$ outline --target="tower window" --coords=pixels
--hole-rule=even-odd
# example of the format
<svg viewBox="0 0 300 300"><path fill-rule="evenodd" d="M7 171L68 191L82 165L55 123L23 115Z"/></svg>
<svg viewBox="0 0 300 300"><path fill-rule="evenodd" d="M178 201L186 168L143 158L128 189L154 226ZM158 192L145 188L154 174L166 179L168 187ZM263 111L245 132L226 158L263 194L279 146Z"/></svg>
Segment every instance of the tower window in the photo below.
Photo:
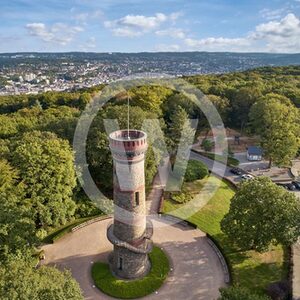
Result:
<svg viewBox="0 0 300 300"><path fill-rule="evenodd" d="M137 207L140 203L139 194L139 192L135 192L135 204Z"/></svg>
<svg viewBox="0 0 300 300"><path fill-rule="evenodd" d="M121 257L119 257L119 263L118 268L119 270L123 270L123 258Z"/></svg>

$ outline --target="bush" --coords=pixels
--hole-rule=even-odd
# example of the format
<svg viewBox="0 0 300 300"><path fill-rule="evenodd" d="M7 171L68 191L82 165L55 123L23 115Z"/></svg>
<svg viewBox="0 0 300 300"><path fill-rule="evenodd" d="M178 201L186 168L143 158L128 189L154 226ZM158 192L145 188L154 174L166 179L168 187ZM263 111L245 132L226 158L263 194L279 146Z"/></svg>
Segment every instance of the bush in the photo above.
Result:
<svg viewBox="0 0 300 300"><path fill-rule="evenodd" d="M189 194L185 192L174 192L173 194L172 192L170 196L171 200L172 200L176 202L181 204L189 202L192 199L192 195Z"/></svg>
<svg viewBox="0 0 300 300"><path fill-rule="evenodd" d="M211 141L207 139L204 139L201 144L202 148L207 152L211 151L214 145L215 144Z"/></svg>
<svg viewBox="0 0 300 300"><path fill-rule="evenodd" d="M245 288L237 286L232 286L234 287L224 288L220 289L221 295L222 296L218 299L221 300L269 300L271 299L266 296L262 296L255 293Z"/></svg>
<svg viewBox="0 0 300 300"><path fill-rule="evenodd" d="M190 160L188 163L185 175L185 181L190 182L201 179L205 178L209 173L207 168L202 162L194 160Z"/></svg>

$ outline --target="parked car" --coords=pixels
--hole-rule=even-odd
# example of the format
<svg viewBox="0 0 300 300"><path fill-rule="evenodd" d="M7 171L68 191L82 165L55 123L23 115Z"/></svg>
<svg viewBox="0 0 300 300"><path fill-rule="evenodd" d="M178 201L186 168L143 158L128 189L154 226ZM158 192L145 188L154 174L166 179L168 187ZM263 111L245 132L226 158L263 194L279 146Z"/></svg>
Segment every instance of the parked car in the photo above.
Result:
<svg viewBox="0 0 300 300"><path fill-rule="evenodd" d="M241 170L238 168L232 168L234 169L230 169L230 172L236 175L242 175L242 170Z"/></svg>
<svg viewBox="0 0 300 300"><path fill-rule="evenodd" d="M291 183L287 183L286 185L288 190L293 191L297 190L296 189L295 185Z"/></svg>
<svg viewBox="0 0 300 300"><path fill-rule="evenodd" d="M249 174L244 174L242 175L241 176L242 181L243 180L247 180L254 179L254 176L253 176Z"/></svg>
<svg viewBox="0 0 300 300"><path fill-rule="evenodd" d="M291 183L276 183L277 185L282 187L286 189L286 190L295 191L296 189L295 185Z"/></svg>
<svg viewBox="0 0 300 300"><path fill-rule="evenodd" d="M300 182L296 181L292 181L293 186L294 185L297 190L300 190Z"/></svg>

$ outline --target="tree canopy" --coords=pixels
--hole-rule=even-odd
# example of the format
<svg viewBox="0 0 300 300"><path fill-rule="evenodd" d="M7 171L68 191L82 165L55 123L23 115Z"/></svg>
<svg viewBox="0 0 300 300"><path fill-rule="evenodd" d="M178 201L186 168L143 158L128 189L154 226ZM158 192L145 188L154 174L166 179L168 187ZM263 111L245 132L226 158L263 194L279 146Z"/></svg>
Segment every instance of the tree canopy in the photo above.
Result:
<svg viewBox="0 0 300 300"><path fill-rule="evenodd" d="M13 146L12 163L19 171L20 179L24 185L24 190L26 197L23 201L28 205L34 209L34 218L37 225L41 227L56 226L63 224L74 215L75 209L75 204L72 198L73 190L76 184L75 173L73 163L73 154L68 142L59 138L55 134L48 132L44 132L34 131L29 133L25 133L20 140L16 141Z"/></svg>
<svg viewBox="0 0 300 300"><path fill-rule="evenodd" d="M26 262L17 258L7 264L6 269L0 268L0 294L2 300L21 300L36 299L59 300L57 299L66 300L82 300L84 299L78 283L73 279L69 271L60 272L60 271L53 267L41 267L36 269Z"/></svg>
<svg viewBox="0 0 300 300"><path fill-rule="evenodd" d="M243 182L231 202L229 211L225 216L221 223L222 231L226 233L233 242L242 249L247 250L252 249L261 252L266 251L270 245L275 245L280 244L288 246L296 242L300 234L300 206L299 201L293 193L290 193L283 188L276 185L268 177L257 177L257 178Z"/></svg>
<svg viewBox="0 0 300 300"><path fill-rule="evenodd" d="M289 165L291 159L295 157L300 145L300 118L299 111L291 102L287 97L272 94L268 94L254 104L250 112L250 116L253 127L256 133L260 134L262 147L264 150L264 155L270 159L270 166L272 162L279 166Z"/></svg>

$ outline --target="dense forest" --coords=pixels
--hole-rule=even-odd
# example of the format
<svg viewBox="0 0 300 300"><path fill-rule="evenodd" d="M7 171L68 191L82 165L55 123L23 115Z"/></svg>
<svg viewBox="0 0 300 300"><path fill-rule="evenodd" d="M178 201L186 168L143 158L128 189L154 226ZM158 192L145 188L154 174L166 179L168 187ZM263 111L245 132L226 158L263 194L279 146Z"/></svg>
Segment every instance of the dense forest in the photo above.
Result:
<svg viewBox="0 0 300 300"><path fill-rule="evenodd" d="M38 259L38 246L51 230L77 218L97 215L101 213L86 197L76 177L74 167L74 155L72 147L73 136L79 116L85 107L104 86L70 92L50 92L36 95L0 96L0 265L0 294L2 299L82 299L81 291L69 272L60 272L51 266L34 269ZM284 164L297 153L299 146L299 130L293 124L300 120L295 112L300 106L300 67L266 67L244 72L219 75L201 75L183 78L202 91L215 106L222 117L225 126L251 133L260 133L267 149L268 138L273 132L262 133L265 123L256 121L264 119L260 112L276 109L279 115L286 110L286 117L276 129L289 133L288 146L291 150L284 159L277 153L268 153L275 163ZM144 119L159 119L167 140L167 146L174 154L187 118L199 118L198 131L207 129L208 125L202 113L186 96L160 86L139 86L128 91L131 99L131 110L130 127L140 128ZM121 129L127 127L127 95L121 94L109 101L99 112L90 129L87 145L87 156L90 170L95 182L104 193L111 196L112 180L112 161L104 128L103 119L119 119ZM156 172L156 158L151 144L146 159L146 183L149 187Z"/></svg>

